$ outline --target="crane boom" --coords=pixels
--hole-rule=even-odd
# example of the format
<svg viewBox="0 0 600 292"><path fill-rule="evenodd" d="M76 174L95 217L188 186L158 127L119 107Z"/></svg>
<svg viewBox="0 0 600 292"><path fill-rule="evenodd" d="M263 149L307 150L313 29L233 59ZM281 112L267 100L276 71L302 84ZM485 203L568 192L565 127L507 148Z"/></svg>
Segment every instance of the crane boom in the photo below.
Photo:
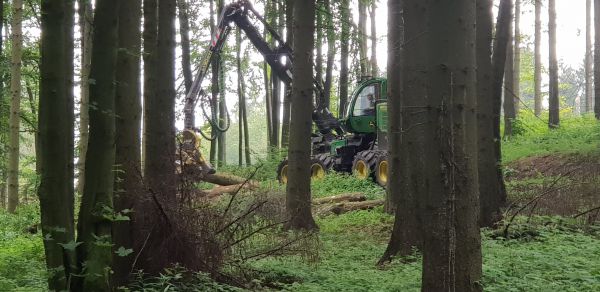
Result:
<svg viewBox="0 0 600 292"><path fill-rule="evenodd" d="M207 74L210 65L214 58L220 54L232 28L231 24L235 25L244 32L257 51L261 53L275 75L289 87L292 82L293 50L274 29L270 27L263 17L256 11L248 0L239 0L224 7L217 24L216 30L212 38L208 53L202 61L195 79L190 90L187 94L184 111L187 117L192 116L197 103L200 101L206 118L208 116L204 108L212 106L201 88L202 81ZM315 106L312 116L314 122L322 135L331 136L334 132L340 136L344 133L341 124L322 102L324 91L321 85L322 81L314 78ZM269 34L276 42L276 46L272 48L248 17L252 16L262 23ZM190 129L194 128L193 120L184 120L185 128Z"/></svg>

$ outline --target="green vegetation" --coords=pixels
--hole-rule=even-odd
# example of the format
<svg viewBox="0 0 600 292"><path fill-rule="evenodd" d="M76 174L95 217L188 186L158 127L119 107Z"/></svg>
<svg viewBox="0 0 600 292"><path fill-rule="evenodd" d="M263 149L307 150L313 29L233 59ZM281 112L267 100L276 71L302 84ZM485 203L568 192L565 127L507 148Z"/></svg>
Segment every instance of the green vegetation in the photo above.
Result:
<svg viewBox="0 0 600 292"><path fill-rule="evenodd" d="M396 261L383 267L376 267L375 263L384 252L394 219L380 208L374 210L353 212L341 215L319 218L321 248L318 262L307 262L298 256L286 256L263 259L250 264L256 269L255 280L249 284L253 289L268 289L292 291L420 291L421 257L417 252L411 257ZM560 217L534 216L530 219L522 216L511 225L511 239L502 238L499 231L482 230L484 260L483 281L486 291L600 291L600 225L585 225L581 222ZM45 289L44 254L41 235L36 231L39 220L38 206L34 203L22 206L14 216L0 210L0 291L41 291ZM531 115L522 114L516 126L516 135L503 145L505 162L512 162L521 158L552 154L574 153L589 154L597 150L600 143L600 126L590 116L563 118L560 130L549 131L544 123ZM128 290L133 291L181 291L187 289L199 289L203 291L235 291L239 289L213 282L204 274L189 275L179 268L166 270L160 277L146 279L138 278ZM331 174L322 180L312 181L313 197L322 197L351 192L362 192L371 199L383 197L384 191L371 181L355 179L345 174ZM283 189L275 180L275 170L279 161L279 155L271 155L271 159L263 160L254 177L266 186ZM509 184L511 200L517 200L526 195L519 193L520 189L529 189L529 185L542 185L547 178L515 177ZM224 171L246 176L254 172L255 167L243 168L228 166Z"/></svg>
<svg viewBox="0 0 600 292"><path fill-rule="evenodd" d="M600 140L600 125L592 115L586 115L582 117L575 117L566 112L561 112L561 124L559 129L552 130L548 129L547 121L539 118L528 111L522 111L513 125L513 130L515 135L508 140L503 142L502 150L503 152L503 162L507 163L521 158L549 154L559 154L574 153L587 154L591 152L599 150Z"/></svg>

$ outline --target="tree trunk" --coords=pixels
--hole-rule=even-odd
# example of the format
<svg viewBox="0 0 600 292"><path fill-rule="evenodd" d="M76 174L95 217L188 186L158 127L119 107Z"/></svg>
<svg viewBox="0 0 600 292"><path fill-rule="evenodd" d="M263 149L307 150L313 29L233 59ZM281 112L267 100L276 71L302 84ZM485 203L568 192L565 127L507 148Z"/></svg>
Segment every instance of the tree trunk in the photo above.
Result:
<svg viewBox="0 0 600 292"><path fill-rule="evenodd" d="M401 150L398 148L401 143L401 124L400 105L401 101L400 94L402 90L402 79L400 73L403 67L402 61L403 25L402 4L395 1L388 1L388 8L388 80L388 128L389 150L388 156L391 168L391 177L401 177ZM389 180L387 189L385 207L386 212L393 214L397 206L401 208L404 206L398 206L399 195L402 187L401 180L397 179Z"/></svg>
<svg viewBox="0 0 600 292"><path fill-rule="evenodd" d="M146 142L148 138L148 133L149 111L148 113L149 102L155 99L157 94L157 90L156 83L158 78L157 71L157 39L158 27L157 0L143 0L143 65L144 63L143 72L144 79L143 98L143 121L142 154L142 163L144 171L143 173L145 176L146 160L147 156Z"/></svg>
<svg viewBox="0 0 600 292"><path fill-rule="evenodd" d="M271 114L272 118L272 132L270 144L275 149L279 147L279 140L280 122L279 118L280 114L280 92L281 84L280 80L277 76L273 70L271 70L272 94ZM279 14L279 10L276 2L274 1L271 5L271 25L274 27L278 27L283 24L279 24L277 15ZM274 46L274 40L275 39L271 38L272 46Z"/></svg>
<svg viewBox="0 0 600 292"><path fill-rule="evenodd" d="M243 163L244 147L243 148L244 134L244 122L243 124L244 116L244 109L242 105L245 101L244 93L241 85L243 81L243 77L241 59L241 35L239 27L235 32L236 42L236 56L237 78L238 108L238 166L242 167Z"/></svg>
<svg viewBox="0 0 600 292"><path fill-rule="evenodd" d="M181 57L181 65L184 79L184 83L186 94L190 91L193 81L190 57L191 59L190 39L189 34L190 28L188 16L188 12L186 0L177 0L179 24L180 31L182 56ZM186 100L184 112L184 127L188 129L195 127L195 114L194 110L195 104L194 100Z"/></svg>
<svg viewBox="0 0 600 292"><path fill-rule="evenodd" d="M593 106L593 61L594 63L592 52L592 11L592 0L586 0L586 42L585 65L585 101L580 101L582 105L585 104L585 106L581 106L581 112L584 113L591 112L593 109L592 104Z"/></svg>
<svg viewBox="0 0 600 292"><path fill-rule="evenodd" d="M323 6L322 1L317 1L316 6L315 14L316 20L316 24L315 31L316 29L315 50L316 54L314 58L315 58L315 79L323 86L323 54L322 49L324 34L324 29L323 10Z"/></svg>
<svg viewBox="0 0 600 292"><path fill-rule="evenodd" d="M594 109L595 117L600 120L600 33L595 33L594 54L595 58L594 59L594 101L595 99ZM594 27L596 32L600 32L600 0L594 0Z"/></svg>
<svg viewBox="0 0 600 292"><path fill-rule="evenodd" d="M555 0L549 0L548 5L549 21L548 25L549 41L549 123L549 128L556 128L560 125L559 114L558 70L556 46L556 17Z"/></svg>
<svg viewBox="0 0 600 292"><path fill-rule="evenodd" d="M303 38L302 42L294 42L293 48L294 56L292 91L292 100L290 134L288 182L286 196L286 209L290 218L285 227L291 229L313 230L318 228L312 216L311 209L310 170L310 140L312 126L311 115L313 108L312 98L313 94L313 60L312 51L314 47L315 0L308 1L295 1L294 10L294 33L295 39Z"/></svg>
<svg viewBox="0 0 600 292"><path fill-rule="evenodd" d="M225 87L225 63L222 57L219 56L218 60L219 62L218 74L219 98L219 104L218 108L219 112L219 126L222 130L226 127L227 119L226 101L225 96L226 92ZM219 131L218 136L218 166L222 166L226 165L226 133L223 131ZM224 6L224 0L218 0L218 4L217 15L221 16Z"/></svg>
<svg viewBox="0 0 600 292"><path fill-rule="evenodd" d="M421 113L429 121L427 125L413 129L425 136L425 141L434 142L422 145L426 158L420 158L422 170L425 180L431 183L415 193L423 197L424 204L421 209L424 232L422 291L482 291L481 279L482 269L481 242L480 233L477 221L479 207L477 173L477 160L471 158L477 153L476 82L475 34L476 12L474 1L463 0L459 1L428 2L425 18L427 35L420 50L425 51L427 58L421 60L428 69L425 73L427 81L426 85L427 95L408 97L410 99L424 99L426 105L430 106L426 113ZM415 112L423 111L423 108L416 108ZM411 13L410 9L405 9L406 14Z"/></svg>
<svg viewBox="0 0 600 292"><path fill-rule="evenodd" d="M117 57L115 109L116 117L116 159L115 163L119 169L115 175L115 187L114 208L116 212L133 209L135 199L140 195L142 188L140 144L141 118L140 60L141 52L141 0L123 1L119 10L119 49ZM115 221L113 225L114 245L112 249L116 250L122 247L129 249L133 248L133 230L132 221ZM132 267L134 255L120 256L113 252L113 258L114 282L115 286L121 286L126 284Z"/></svg>
<svg viewBox="0 0 600 292"><path fill-rule="evenodd" d="M78 176L76 190L79 195L83 194L85 170L85 160L88 146L89 126L89 80L92 45L92 32L93 10L91 1L83 0L79 0L78 4L79 6L79 23L81 34L81 68L80 85L79 126L79 133L78 156L77 170Z"/></svg>
<svg viewBox="0 0 600 292"><path fill-rule="evenodd" d="M520 81L521 52L520 48L521 40L520 26L521 10L521 0L515 0L514 26L514 44L513 51L514 49L513 75L514 85L513 83L514 90L513 95L514 103L515 118L519 115L519 111L521 98Z"/></svg>
<svg viewBox="0 0 600 292"><path fill-rule="evenodd" d="M341 25L340 48L340 60L339 93L339 110L338 115L341 119L345 113L348 95L349 71L348 65L349 51L350 25L347 21L342 21ZM341 19L349 19L349 0L340 0L340 13Z"/></svg>
<svg viewBox="0 0 600 292"><path fill-rule="evenodd" d="M75 79L75 61L75 52L73 44L75 43L74 31L75 21L75 0L65 0L65 13L69 16L65 18L66 23L65 30L65 43L69 44L64 47L67 61L64 64L67 74L66 78L67 108L67 117L70 122L70 128L68 133L69 149L68 166L68 173L67 180L69 184L68 187L70 193L73 193L68 196L75 196L74 192L75 190L75 166L74 162L75 158L75 122L75 95L74 91Z"/></svg>
<svg viewBox="0 0 600 292"><path fill-rule="evenodd" d="M541 18L542 0L534 0L535 9L535 21L534 44L534 85L534 112L536 116L540 116L542 109L542 104L541 81L542 83L541 74L542 63L541 56Z"/></svg>
<svg viewBox="0 0 600 292"><path fill-rule="evenodd" d="M289 143L289 135L290 113L290 109L291 105L290 101L291 95L291 89L290 85L286 84L284 91L284 97L282 111L282 123L281 144L282 148L287 148ZM286 42L290 48L293 46L293 12L294 0L286 0L286 20L285 24L286 30Z"/></svg>
<svg viewBox="0 0 600 292"><path fill-rule="evenodd" d="M269 153L272 147L273 125L273 121L274 117L272 115L273 112L272 107L273 107L272 102L273 98L272 96L271 79L269 73L267 61L263 61L263 76L264 80L265 100L266 109L267 129L267 144L269 147ZM274 2L266 0L265 3L265 11L267 14L271 12L271 6ZM268 30L264 29L263 36L264 39L267 39L267 31ZM268 20L268 14L267 18Z"/></svg>
<svg viewBox="0 0 600 292"><path fill-rule="evenodd" d="M22 46L23 44L22 25L23 11L23 0L15 0L12 4L12 21L11 25L12 29L11 42L12 47L11 52L11 82L10 86L11 96L10 116L9 123L10 133L9 137L8 170L8 206L7 210L13 214L19 203L19 162L20 148L19 144L20 134L20 111L21 89Z"/></svg>
<svg viewBox="0 0 600 292"><path fill-rule="evenodd" d="M217 110L219 97L219 73L220 56L216 55L213 59L211 65L211 106L213 112ZM211 130L211 135L216 138L212 139L210 143L210 153L209 160L212 165L217 165L218 135L216 127L213 126ZM209 4L211 19L210 23L211 33L214 38L215 32L216 21L215 19L217 16L214 7L214 0L210 0ZM218 113L214 115L218 118Z"/></svg>
<svg viewBox="0 0 600 292"><path fill-rule="evenodd" d="M370 14L371 26L371 55L372 75L378 78L379 72L377 61L377 37L376 20L376 16L377 0L371 0Z"/></svg>
<svg viewBox="0 0 600 292"><path fill-rule="evenodd" d="M389 131L391 173L392 177L397 176L398 180L390 180L388 188L388 201L395 200L395 211L396 215L390 241L387 248L379 262L381 264L392 260L397 254L408 255L412 252L414 247L420 248L422 244L422 224L419 217L422 199L418 196L425 190L419 189L425 177L422 169L417 168L425 162L411 160L411 155L421 155L423 150L424 138L421 131L402 131L413 124L427 123L425 115L413 115L402 113L402 109L421 108L425 105L425 100L420 100L413 97L426 95L426 76L417 72L426 72L426 56L423 48L426 44L424 38L417 37L425 27L423 4L416 1L397 1L401 3L388 3L388 33L388 48L389 52L388 69L390 90L389 101ZM405 42L404 39L414 39L415 41Z"/></svg>
<svg viewBox="0 0 600 292"><path fill-rule="evenodd" d="M368 76L371 74L370 69L371 65L369 59L367 55L368 48L367 47L367 24L366 26L367 18L367 5L366 0L358 0L358 10L359 14L358 27L358 41L359 45L360 67L360 74L359 79L364 76Z"/></svg>
<svg viewBox="0 0 600 292"><path fill-rule="evenodd" d="M112 222L102 214L102 210L113 208L113 194L114 178L113 169L115 161L115 116L106 113L115 112L115 78L118 42L118 14L114 10L119 8L120 0L97 0L94 21L94 41L91 64L90 79L96 82L89 84L90 104L94 104L95 108L90 108L89 141L88 155L86 157L86 166L84 190L82 197L78 222L78 236L77 241L82 243L77 248L77 257L79 273L86 273L82 281L78 283L75 290L105 291L110 289L110 277L104 270L112 265Z"/></svg>
<svg viewBox="0 0 600 292"><path fill-rule="evenodd" d="M504 111L504 137L508 137L512 136L512 124L515 117L515 113L514 100L515 96L514 77L514 53L513 24L513 15L511 15L509 23L509 35L508 39L506 57L506 61L504 71L504 97L503 101Z"/></svg>
<svg viewBox="0 0 600 292"><path fill-rule="evenodd" d="M6 209L6 187L7 179L5 159L5 153L9 151L7 151L4 139L0 140L0 149L2 152L0 156L0 208ZM4 93L5 89L4 82L4 74L0 74L0 110L4 112L8 111L8 106L5 102L5 97ZM4 1L0 1L0 35L3 31L4 27ZM4 38L0 38L0 61L4 61ZM0 122L4 127L5 118L1 118Z"/></svg>
<svg viewBox="0 0 600 292"><path fill-rule="evenodd" d="M331 4L329 0L324 0L324 4L326 12L326 30L328 48L327 53L327 61L325 78L324 89L325 94L323 103L325 107L330 108L331 98L331 91L333 80L334 59L336 54L335 33L333 18L333 10Z"/></svg>
<svg viewBox="0 0 600 292"><path fill-rule="evenodd" d="M46 267L50 273L48 279L48 288L53 291L59 291L68 290L71 273L75 273L74 268L75 260L73 250L65 249L60 244L72 243L74 238L74 199L69 170L70 159L73 154L69 133L72 132L73 121L68 105L73 97L68 94L67 81L72 72L65 72L66 68L65 64L69 62L67 48L74 48L73 44L66 35L68 20L66 1L43 0L41 7L41 37L40 92L38 124L40 152L40 168L40 185L38 189L40 204L42 235L46 238L50 237L54 240L44 240Z"/></svg>

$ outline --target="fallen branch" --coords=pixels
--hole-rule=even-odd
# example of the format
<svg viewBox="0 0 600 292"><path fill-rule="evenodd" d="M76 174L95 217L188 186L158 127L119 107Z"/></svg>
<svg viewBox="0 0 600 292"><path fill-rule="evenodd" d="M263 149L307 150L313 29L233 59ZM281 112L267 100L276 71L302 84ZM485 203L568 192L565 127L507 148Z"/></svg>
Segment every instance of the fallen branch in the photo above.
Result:
<svg viewBox="0 0 600 292"><path fill-rule="evenodd" d="M385 200L381 199L377 200L371 200L359 202L352 202L338 203L331 205L325 205L321 208L317 208L316 212L319 216L323 216L331 214L339 215L345 213L353 211L374 209L373 208L384 205Z"/></svg>
<svg viewBox="0 0 600 292"><path fill-rule="evenodd" d="M573 217L573 218L577 218L586 214L590 213L594 211L600 210L600 206L593 208L586 211L580 213L574 216Z"/></svg>
<svg viewBox="0 0 600 292"><path fill-rule="evenodd" d="M240 190L253 190L257 189L257 185L251 184L245 184L241 183L243 184L228 185L224 186L217 186L210 190L206 192L206 195L208 199L212 199L219 196L226 194L230 194L238 192Z"/></svg>
<svg viewBox="0 0 600 292"><path fill-rule="evenodd" d="M258 182L250 180L244 178L229 174L221 173L215 174L207 174L202 177L201 180L206 182L215 184L223 186L229 186L234 185L247 184L258 185Z"/></svg>
<svg viewBox="0 0 600 292"><path fill-rule="evenodd" d="M366 196L362 193L346 193L348 194L343 194L327 197L322 198L314 199L312 203L315 205L330 204L334 203L349 202L360 202L365 201L367 200Z"/></svg>

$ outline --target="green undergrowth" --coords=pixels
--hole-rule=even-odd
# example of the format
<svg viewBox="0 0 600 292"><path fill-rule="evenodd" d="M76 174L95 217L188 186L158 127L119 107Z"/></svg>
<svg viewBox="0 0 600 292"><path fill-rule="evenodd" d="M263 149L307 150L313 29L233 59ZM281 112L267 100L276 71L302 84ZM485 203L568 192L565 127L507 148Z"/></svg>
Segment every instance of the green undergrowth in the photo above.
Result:
<svg viewBox="0 0 600 292"><path fill-rule="evenodd" d="M536 117L532 113L526 112L521 112L514 125L514 136L509 139L505 139L502 144L503 162L507 163L521 158L551 154L559 154L575 153L586 154L599 150L600 142L600 125L592 115L578 116L562 115L559 129L550 130L546 121Z"/></svg>
<svg viewBox="0 0 600 292"><path fill-rule="evenodd" d="M39 217L38 206L34 204L29 204L19 208L16 215L10 215L0 208L0 291L42 291L46 290L46 280L43 244L40 234L31 234L36 232L36 224L39 223Z"/></svg>
<svg viewBox="0 0 600 292"><path fill-rule="evenodd" d="M507 240L493 235L494 231L484 230L482 233L483 265L483 283L486 291L600 291L600 228L591 233L559 218L545 217L534 219L536 223L525 224L526 218L519 217L510 232L516 234L535 234L531 236ZM420 291L421 257L417 254L403 261L397 260L381 268L374 265L385 249L393 219L380 208L372 211L361 211L320 219L322 247L321 261L315 264L306 264L295 258L284 258L263 260L254 264L257 268L298 280L293 283L284 285L282 290L295 291ZM521 232L532 228L535 232L529 233Z"/></svg>

